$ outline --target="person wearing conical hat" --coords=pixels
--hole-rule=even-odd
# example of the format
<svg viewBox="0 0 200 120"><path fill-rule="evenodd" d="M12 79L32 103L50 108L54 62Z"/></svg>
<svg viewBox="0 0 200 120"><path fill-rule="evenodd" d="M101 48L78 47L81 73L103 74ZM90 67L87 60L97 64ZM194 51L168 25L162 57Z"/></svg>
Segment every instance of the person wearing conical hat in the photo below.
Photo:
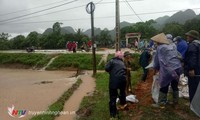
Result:
<svg viewBox="0 0 200 120"><path fill-rule="evenodd" d="M182 73L182 69L181 62L178 57L178 53L176 47L177 46L172 45L164 33L161 33L157 35L151 38L152 40L158 44L157 49L157 51L154 60L154 64L153 66L155 70L159 72L159 79L160 89L159 93L158 104L154 104L153 106L164 108L167 102L167 95L170 83L173 91L173 102L175 106L178 102L178 84L179 78Z"/></svg>
<svg viewBox="0 0 200 120"><path fill-rule="evenodd" d="M188 79L189 95L190 101L191 103L196 92L200 79L200 51L200 47L199 32L195 30L191 30L185 34L188 42L189 42L188 47L188 48L185 54L184 65L184 73L187 77L188 75Z"/></svg>

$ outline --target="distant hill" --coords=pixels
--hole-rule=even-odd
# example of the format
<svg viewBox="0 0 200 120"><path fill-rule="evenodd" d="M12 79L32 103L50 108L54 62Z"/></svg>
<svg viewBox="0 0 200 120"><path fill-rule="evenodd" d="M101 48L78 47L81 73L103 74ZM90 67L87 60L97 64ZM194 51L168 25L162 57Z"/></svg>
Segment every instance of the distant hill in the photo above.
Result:
<svg viewBox="0 0 200 120"><path fill-rule="evenodd" d="M166 22L167 23L176 22L182 24L184 24L187 20L192 19L196 17L196 15L194 11L190 9L189 9L185 11L180 11L172 15Z"/></svg>
<svg viewBox="0 0 200 120"><path fill-rule="evenodd" d="M162 16L164 17L160 17L155 20L158 24L165 24L166 22L170 17L168 16Z"/></svg>
<svg viewBox="0 0 200 120"><path fill-rule="evenodd" d="M73 28L69 26L65 27L62 27L61 30L61 34L71 33L74 34L75 32ZM46 29L43 33L43 35L47 35L53 33L53 29L51 28Z"/></svg>
<svg viewBox="0 0 200 120"><path fill-rule="evenodd" d="M100 28L94 28L94 35L96 35L100 34L101 30ZM91 29L89 29L84 32L82 33L89 36L91 36Z"/></svg>
<svg viewBox="0 0 200 120"><path fill-rule="evenodd" d="M197 16L193 10L189 9L185 11L180 11L176 13L171 16L166 16L160 17L156 19L155 18L156 23L154 25L155 28L159 30L161 30L164 26L166 23L170 23L175 22L180 24L184 24L187 20L192 19L196 17L197 17Z"/></svg>
<svg viewBox="0 0 200 120"><path fill-rule="evenodd" d="M135 23L131 23L124 21L120 23L120 28L121 28L133 25Z"/></svg>
<svg viewBox="0 0 200 120"><path fill-rule="evenodd" d="M43 35L47 35L53 33L53 29L51 28L47 28L43 33Z"/></svg>
<svg viewBox="0 0 200 120"><path fill-rule="evenodd" d="M66 27L62 27L61 33L64 34L62 33L66 34L64 33L70 33L75 34L76 33L72 27L68 26Z"/></svg>
<svg viewBox="0 0 200 120"><path fill-rule="evenodd" d="M196 15L194 11L190 9L184 11L180 11L176 13L171 16L166 16L160 17L154 20L157 22L154 24L153 25L156 29L161 30L167 22L168 23L175 22L180 24L184 24L187 20L195 18L200 19L200 14L198 15ZM77 32L71 27L69 26L65 26L67 27L62 27L61 32L62 34L71 33L73 34ZM122 28L128 26L134 25L136 23L130 23L128 22L124 21L120 23L120 28ZM52 28L49 28L45 30L43 34L46 35L47 35L53 32ZM89 29L85 31L80 31L84 34L89 36L90 38L91 34L91 29ZM94 28L94 34L97 35L101 33L99 32L103 31L99 28ZM113 40L115 36L115 28L112 30L110 30L110 34ZM107 29L106 27L105 29Z"/></svg>

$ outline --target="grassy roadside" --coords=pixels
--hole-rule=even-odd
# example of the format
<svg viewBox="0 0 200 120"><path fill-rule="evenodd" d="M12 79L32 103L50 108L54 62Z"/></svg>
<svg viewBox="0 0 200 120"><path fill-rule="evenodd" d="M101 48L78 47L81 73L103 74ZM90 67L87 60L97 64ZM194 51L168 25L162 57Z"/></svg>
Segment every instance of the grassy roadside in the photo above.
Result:
<svg viewBox="0 0 200 120"><path fill-rule="evenodd" d="M176 110L172 105L167 105L165 109L163 109L155 108L151 106L152 102L150 100L150 102L147 100L151 99L151 93L146 91L147 92L139 91L143 94L141 98L140 96L139 103L135 104L130 103L127 111L119 111L119 114L120 120L199 120L199 118L191 111L189 105L188 107L189 100L182 98L179 99L179 104ZM80 106L80 108L78 112L78 120L109 120L109 113L108 104L109 100L108 89L108 77L109 77L107 73L98 73L96 76L96 90L93 96L89 96L84 98ZM133 88L138 88L138 84L143 85L143 87L148 84L144 84L143 82L139 82L142 70L140 68L139 70L132 72L132 82ZM169 93L169 100L173 99L172 98L171 93ZM151 88L151 83L150 86Z"/></svg>
<svg viewBox="0 0 200 120"><path fill-rule="evenodd" d="M94 96L88 96L84 97L84 98L80 106L80 108L78 112L76 113L79 115L77 119L80 120L102 120L103 117L103 120L107 120L110 119L108 105L109 100L108 85L109 76L108 73L104 72L105 73L97 73L96 78L96 90L93 95ZM134 72L136 71L132 72L132 86L134 87L137 83L139 79L138 80L140 73L141 72ZM122 120L128 120L128 118L123 115L125 113L119 113L120 117L124 119ZM139 71L141 71L140 69Z"/></svg>
<svg viewBox="0 0 200 120"><path fill-rule="evenodd" d="M43 114L35 116L32 118L30 119L33 120L54 120L56 116L60 115L58 113L63 110L64 105L67 100L68 100L75 90L79 87L82 82L81 78L80 80L79 78L76 83L72 85L72 87L70 88L65 92L64 93L56 102L49 106L47 112L54 113L55 111L55 114Z"/></svg>
<svg viewBox="0 0 200 120"><path fill-rule="evenodd" d="M83 54L75 53L73 54L62 54L57 57L52 64L49 64L51 65L46 68L49 70L57 70L71 68L78 68L84 70L92 70L93 68L93 59L91 54ZM96 57L97 65L101 58L101 55L98 55L97 53ZM97 66L97 69L102 69L104 68L103 64L99 66Z"/></svg>
<svg viewBox="0 0 200 120"><path fill-rule="evenodd" d="M53 56L44 54L34 54L18 53L0 53L0 65L7 65L5 66L10 65L10 66L16 64L20 65L18 64L24 65L28 68L29 67L33 67L40 68L46 65ZM13 67L15 67L14 65Z"/></svg>
<svg viewBox="0 0 200 120"><path fill-rule="evenodd" d="M29 53L31 54L25 53L0 53L0 67L19 68L26 68L24 69L31 68L41 68L47 65L48 63L53 57L58 56L46 69L49 70L70 70L74 68L78 68L84 70L92 70L93 68L92 54L77 54L79 53L71 54L47 54ZM98 65L102 55L98 55L97 53L96 57L96 61ZM104 64L102 64L97 66L97 69L101 69L100 70L104 69Z"/></svg>
<svg viewBox="0 0 200 120"><path fill-rule="evenodd" d="M46 69L49 70L73 70L75 67L75 69L88 70L92 70L93 68L93 59L91 54L81 54L77 53L73 54L43 54L33 53L29 54L25 53L0 53L0 67L19 68L42 68L48 64L48 63L53 57L58 56ZM104 67L105 63L103 63L100 65L98 65L101 59L101 56L103 55L97 54L96 53L96 58L97 70L104 70ZM134 59L132 63L134 69L138 69L139 67L138 60L139 62L139 54L133 54ZM108 56L108 60L110 60L113 56L113 54L111 54Z"/></svg>

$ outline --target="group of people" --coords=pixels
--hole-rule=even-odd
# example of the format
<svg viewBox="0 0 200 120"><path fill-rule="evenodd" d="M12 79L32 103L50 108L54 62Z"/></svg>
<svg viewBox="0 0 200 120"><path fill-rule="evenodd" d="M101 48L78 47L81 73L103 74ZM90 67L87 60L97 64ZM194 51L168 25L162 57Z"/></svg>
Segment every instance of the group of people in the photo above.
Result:
<svg viewBox="0 0 200 120"><path fill-rule="evenodd" d="M171 34L167 34L161 33L151 38L154 44L156 51L155 55L153 58L153 66L155 73L159 73L159 82L160 88L159 92L158 103L152 105L163 109L168 102L167 96L170 84L173 91L173 106L177 106L178 103L179 93L178 85L180 76L183 72L188 78L188 82L189 92L190 103L191 103L196 92L200 79L200 48L199 31L191 30L185 34L187 39L187 41L180 37L180 36L173 38ZM126 95L131 91L130 74L131 67L130 66L130 61L131 57L129 52L122 53L121 51L117 51L114 58L113 58L106 64L105 69L110 75L109 80L109 91L110 99L109 106L111 119L116 117L117 112L116 101L117 97L119 97L121 106L126 108ZM145 68L148 64L150 57L149 50L145 49L140 58L140 63L144 71L144 75L142 76L142 80L145 81L148 72ZM121 91L118 95L118 88Z"/></svg>
<svg viewBox="0 0 200 120"><path fill-rule="evenodd" d="M69 51L73 51L75 53L77 50L77 42L73 41L73 42L68 41L66 45L66 47L68 50Z"/></svg>
<svg viewBox="0 0 200 120"><path fill-rule="evenodd" d="M184 75L188 77L189 96L190 102L191 103L196 92L200 79L200 49L199 32L194 30L192 30L186 33L185 33L187 41L187 42L184 40L179 36L174 39L171 38L173 37L169 34L165 35L164 33L159 34L151 38L156 44L157 42L157 49L156 54L154 60L154 64L153 66L156 72L159 72L159 82L160 88L158 102L155 106L163 108L168 103L167 99L167 95L170 84L173 91L173 105L176 107L178 103L179 93L178 85L179 79L181 74L184 73Z"/></svg>

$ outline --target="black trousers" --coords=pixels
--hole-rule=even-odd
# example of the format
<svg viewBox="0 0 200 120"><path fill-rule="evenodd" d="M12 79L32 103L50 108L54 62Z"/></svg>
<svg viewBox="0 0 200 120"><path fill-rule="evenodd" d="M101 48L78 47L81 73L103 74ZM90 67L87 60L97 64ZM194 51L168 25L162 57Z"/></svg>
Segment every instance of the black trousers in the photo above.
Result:
<svg viewBox="0 0 200 120"><path fill-rule="evenodd" d="M109 104L110 116L112 117L116 117L117 111L116 104L116 100L118 96L120 100L120 104L123 105L127 104L126 103L126 98L125 89L126 85L124 85L122 86L118 89L114 89L109 88L110 101ZM118 95L118 90L120 91Z"/></svg>
<svg viewBox="0 0 200 120"><path fill-rule="evenodd" d="M146 78L148 74L148 69L145 69L145 67L141 67L143 68L143 73L144 73L142 77L142 80L145 81L146 81Z"/></svg>
<svg viewBox="0 0 200 120"><path fill-rule="evenodd" d="M173 91L178 91L179 90L178 87L178 81L176 80L172 80L171 82L171 86ZM169 86L170 84L167 85L167 86L160 88L160 91L163 93L167 94L168 92Z"/></svg>
<svg viewBox="0 0 200 120"><path fill-rule="evenodd" d="M189 91L189 95L190 103L191 103L194 96L196 92L200 79L199 77L188 77L188 83Z"/></svg>

